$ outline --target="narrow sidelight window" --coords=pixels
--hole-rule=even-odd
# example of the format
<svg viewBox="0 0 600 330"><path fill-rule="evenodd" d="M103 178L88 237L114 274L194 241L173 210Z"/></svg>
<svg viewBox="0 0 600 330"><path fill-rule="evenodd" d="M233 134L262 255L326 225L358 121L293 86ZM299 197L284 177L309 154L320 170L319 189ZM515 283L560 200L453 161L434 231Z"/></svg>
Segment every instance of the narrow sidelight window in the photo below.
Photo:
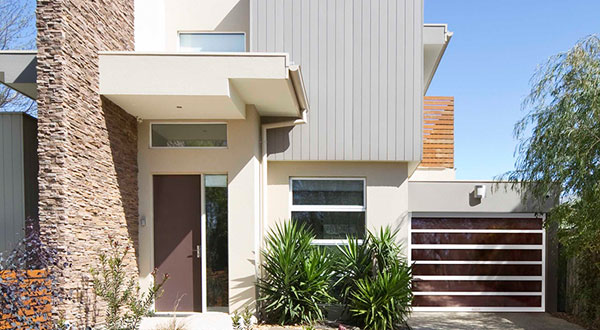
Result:
<svg viewBox="0 0 600 330"><path fill-rule="evenodd" d="M316 244L337 244L344 243L347 237L350 236L361 239L365 237L365 215L366 211L365 198L365 179L337 178L333 179L301 178L292 178L291 183L292 202L291 209L291 216L294 221L305 223L312 229L316 237Z"/></svg>
<svg viewBox="0 0 600 330"><path fill-rule="evenodd" d="M245 33L179 33L179 49L184 52L245 52L246 48Z"/></svg>
<svg viewBox="0 0 600 330"><path fill-rule="evenodd" d="M228 312L229 301L228 290L228 202L227 179L227 175L205 175L205 198L206 220L206 269L207 305L208 311Z"/></svg>
<svg viewBox="0 0 600 330"><path fill-rule="evenodd" d="M167 123L163 124L151 124L151 147L179 148L194 147L200 148L221 147L227 147L227 125L220 123L183 124L177 123Z"/></svg>

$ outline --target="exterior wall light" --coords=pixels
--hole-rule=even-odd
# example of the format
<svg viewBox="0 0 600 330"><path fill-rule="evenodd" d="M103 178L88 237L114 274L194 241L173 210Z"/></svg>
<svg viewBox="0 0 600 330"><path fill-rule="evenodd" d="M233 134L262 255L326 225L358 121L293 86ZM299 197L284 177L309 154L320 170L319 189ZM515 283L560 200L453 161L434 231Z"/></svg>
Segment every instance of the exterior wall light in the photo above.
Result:
<svg viewBox="0 0 600 330"><path fill-rule="evenodd" d="M486 192L486 186L484 185L475 185L474 190L474 197L478 199L482 199L485 198Z"/></svg>

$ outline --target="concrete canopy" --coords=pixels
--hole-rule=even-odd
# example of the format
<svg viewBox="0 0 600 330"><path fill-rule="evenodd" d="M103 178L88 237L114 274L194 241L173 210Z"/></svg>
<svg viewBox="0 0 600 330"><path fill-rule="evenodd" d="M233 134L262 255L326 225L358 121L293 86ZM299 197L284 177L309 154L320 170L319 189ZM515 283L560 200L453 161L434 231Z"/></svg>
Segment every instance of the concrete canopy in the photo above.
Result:
<svg viewBox="0 0 600 330"><path fill-rule="evenodd" d="M423 29L424 57L424 94L426 93L444 53L453 33L448 31L446 24L425 24Z"/></svg>
<svg viewBox="0 0 600 330"><path fill-rule="evenodd" d="M36 81L37 75L36 68L37 62L36 51L14 51L0 51L0 83L4 84L17 91L33 99L37 98L37 85Z"/></svg>
<svg viewBox="0 0 600 330"><path fill-rule="evenodd" d="M129 113L142 119L245 119L246 105L254 105L261 116L300 117L302 111L307 109L308 105L299 67L288 65L288 54L270 53L150 53L128 52L105 52L100 54L100 93L117 104Z"/></svg>

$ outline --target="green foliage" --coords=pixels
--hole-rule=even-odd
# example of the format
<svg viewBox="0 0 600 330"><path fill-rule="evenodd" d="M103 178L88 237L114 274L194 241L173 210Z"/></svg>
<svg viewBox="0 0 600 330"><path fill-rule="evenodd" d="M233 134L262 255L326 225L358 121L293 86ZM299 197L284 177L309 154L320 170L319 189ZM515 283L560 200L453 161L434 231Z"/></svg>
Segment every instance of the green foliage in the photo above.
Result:
<svg viewBox="0 0 600 330"><path fill-rule="evenodd" d="M250 330L254 329L255 319L247 305L242 312L236 310L231 316L232 323L235 330Z"/></svg>
<svg viewBox="0 0 600 330"><path fill-rule="evenodd" d="M338 284L341 288L341 300L347 307L352 317L366 329L373 329L380 330L397 328L405 323L406 319L410 313L410 307L412 300L411 282L412 278L411 268L401 256L401 247L396 241L397 231L392 231L390 227L384 227L376 234L369 231L366 238L361 244L359 240L352 238L348 238L348 244L338 247L340 257L337 260L336 267L339 278Z"/></svg>
<svg viewBox="0 0 600 330"><path fill-rule="evenodd" d="M329 292L332 286L333 278L333 261L328 252L320 247L311 244L315 236L302 224L289 221L275 227L266 237L266 249L261 252L264 260L262 268L264 274L257 284L260 294L259 301L263 304L262 309L267 320L283 324L311 323L324 318L322 305L333 300Z"/></svg>
<svg viewBox="0 0 600 330"><path fill-rule="evenodd" d="M125 268L125 261L129 251L129 246L122 249L116 241L109 237L110 255L102 253L99 256L99 268L92 268L90 271L93 278L93 288L95 294L107 303L106 320L106 328L109 330L138 329L142 317L152 315L152 305L155 299L159 297L162 293L162 288L168 277L166 274L160 282L156 282L156 270L151 274L154 278L153 285L149 288L147 292L142 293L137 281L137 274L128 278L128 275Z"/></svg>
<svg viewBox="0 0 600 330"><path fill-rule="evenodd" d="M584 279L595 280L600 276L600 94L600 37L590 36L577 43L571 50L552 57L540 67L532 79L532 88L522 107L529 112L515 125L515 134L518 139L516 170L505 174L504 178L518 183L539 202L543 202L547 195L560 190L564 202L554 208L550 214L549 221L558 225L560 241L570 256L582 260L587 265L583 282L577 296L589 300L583 304L590 306L590 311L584 313L600 323L600 311L594 308L597 304L596 297L600 296L600 288Z"/></svg>

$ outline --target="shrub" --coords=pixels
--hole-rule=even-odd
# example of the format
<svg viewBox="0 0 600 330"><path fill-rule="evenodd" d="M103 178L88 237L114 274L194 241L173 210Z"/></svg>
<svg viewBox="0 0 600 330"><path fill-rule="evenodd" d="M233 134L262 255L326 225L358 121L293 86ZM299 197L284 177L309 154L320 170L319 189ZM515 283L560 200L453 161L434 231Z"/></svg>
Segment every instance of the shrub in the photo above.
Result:
<svg viewBox="0 0 600 330"><path fill-rule="evenodd" d="M282 325L286 324L309 323L324 319L323 304L333 301L333 299L329 292L332 288L333 276L333 260L325 249L311 244L315 236L304 225L291 221L276 226L266 237L266 249L261 252L264 260L262 267L263 275L257 284L260 296L259 301L262 305L263 318L270 321L274 321Z"/></svg>
<svg viewBox="0 0 600 330"><path fill-rule="evenodd" d="M354 238L348 238L348 245L338 246L339 254L336 265L341 291L341 300L353 319L366 329L394 329L406 323L406 319L410 312L410 307L412 300L411 282L412 278L411 268L401 256L401 247L396 241L397 231L393 231L388 227L383 227L377 235L369 231L366 238L362 243Z"/></svg>
<svg viewBox="0 0 600 330"><path fill-rule="evenodd" d="M0 318L14 328L33 329L41 329L50 327L61 328L58 320L52 320L49 313L43 308L32 308L32 306L59 305L67 298L66 292L59 287L58 282L63 270L71 265L60 254L57 250L49 246L42 241L37 220L27 219L25 231L25 236L6 257L0 257L0 308L0 313L11 318ZM31 275L39 276L32 280ZM21 313L27 310L27 314Z"/></svg>
<svg viewBox="0 0 600 330"><path fill-rule="evenodd" d="M111 251L110 255L101 253L99 257L99 269L90 269L93 279L93 286L95 294L107 303L106 320L106 328L109 330L138 329L142 317L152 315L153 311L151 310L154 300L162 295L162 288L168 277L166 274L158 283L156 279L156 269L151 273L154 278L152 286L146 292L142 293L137 281L137 276L127 278L124 261L129 252L129 247L121 249L118 243L109 236L109 243Z"/></svg>

